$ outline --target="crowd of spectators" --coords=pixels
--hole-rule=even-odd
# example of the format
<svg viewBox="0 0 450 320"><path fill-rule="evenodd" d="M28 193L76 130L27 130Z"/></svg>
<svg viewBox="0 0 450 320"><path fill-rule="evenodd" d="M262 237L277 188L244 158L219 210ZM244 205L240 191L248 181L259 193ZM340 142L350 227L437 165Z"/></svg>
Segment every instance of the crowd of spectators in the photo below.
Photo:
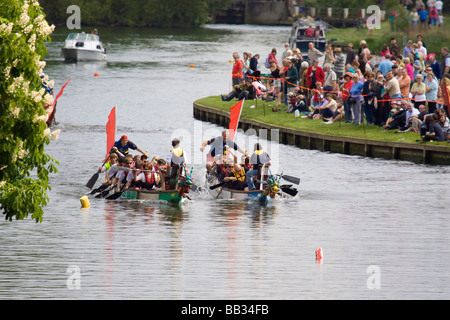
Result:
<svg viewBox="0 0 450 320"><path fill-rule="evenodd" d="M415 41L409 40L401 49L394 37L379 50L380 54L375 56L363 39L356 50L350 43L344 55L342 48L327 46L325 52L320 52L310 42L308 53L303 56L298 48L291 48L287 43L281 57L277 60L277 50L273 48L266 60L263 78L258 61L251 63L252 53L244 53L244 61L239 62L239 55L234 52L233 89L228 94L222 96L222 100L241 99L261 99L275 102L274 112L283 110L288 113L301 114L303 118L321 119L328 125L340 120L357 125L363 124L380 126L384 130L396 129L400 132L413 131L420 134L424 140L450 140L450 133L448 125L448 88L450 88L450 57L448 47L442 47L438 60L436 54L428 51L422 35L418 35ZM435 124L440 124L443 130L442 134L433 135L429 130L435 130ZM249 65L245 68L247 58ZM413 122L410 117L416 118Z"/></svg>

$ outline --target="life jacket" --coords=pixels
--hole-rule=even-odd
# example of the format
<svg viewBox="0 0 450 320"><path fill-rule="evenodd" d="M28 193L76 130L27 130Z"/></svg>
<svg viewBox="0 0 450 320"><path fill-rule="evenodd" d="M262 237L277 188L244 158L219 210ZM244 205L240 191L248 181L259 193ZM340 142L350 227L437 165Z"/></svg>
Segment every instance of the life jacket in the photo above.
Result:
<svg viewBox="0 0 450 320"><path fill-rule="evenodd" d="M183 164L184 156L184 152L182 148L175 148L170 151L172 153L171 162L172 165L181 165Z"/></svg>
<svg viewBox="0 0 450 320"><path fill-rule="evenodd" d="M154 185L156 182L156 173L154 172L149 172L151 173L144 172L145 177L146 181L146 183L151 184L149 185Z"/></svg>
<svg viewBox="0 0 450 320"><path fill-rule="evenodd" d="M246 175L245 177L246 172L245 172L244 168L241 168L241 171L239 172L234 169L232 170L234 171L232 171L234 175L237 179L239 181L245 181Z"/></svg>

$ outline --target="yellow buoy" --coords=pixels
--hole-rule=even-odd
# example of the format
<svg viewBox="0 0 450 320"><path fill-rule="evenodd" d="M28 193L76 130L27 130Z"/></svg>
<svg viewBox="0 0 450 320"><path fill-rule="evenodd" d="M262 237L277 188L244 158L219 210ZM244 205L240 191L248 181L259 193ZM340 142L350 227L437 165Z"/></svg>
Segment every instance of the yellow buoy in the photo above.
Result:
<svg viewBox="0 0 450 320"><path fill-rule="evenodd" d="M85 209L90 207L90 205L89 198L86 196L84 196L80 198L81 206L81 207Z"/></svg>

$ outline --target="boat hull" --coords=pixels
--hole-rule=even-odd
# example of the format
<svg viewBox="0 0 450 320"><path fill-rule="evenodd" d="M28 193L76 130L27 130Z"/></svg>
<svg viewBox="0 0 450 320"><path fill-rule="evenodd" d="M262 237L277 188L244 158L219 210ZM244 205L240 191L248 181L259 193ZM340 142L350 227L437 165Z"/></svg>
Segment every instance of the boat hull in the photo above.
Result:
<svg viewBox="0 0 450 320"><path fill-rule="evenodd" d="M62 54L65 59L65 60L72 61L105 61L106 59L106 55L104 51L96 50L92 50L76 48L63 48L62 50Z"/></svg>
<svg viewBox="0 0 450 320"><path fill-rule="evenodd" d="M170 203L178 203L182 202L184 198L183 196L179 196L177 190L160 190L162 191L156 190L126 190L121 194L121 199L128 199L149 200L153 200L166 201Z"/></svg>
<svg viewBox="0 0 450 320"><path fill-rule="evenodd" d="M243 199L254 198L258 198L263 195L263 190L249 190L251 191L236 190L228 188L223 188L220 197L224 199Z"/></svg>

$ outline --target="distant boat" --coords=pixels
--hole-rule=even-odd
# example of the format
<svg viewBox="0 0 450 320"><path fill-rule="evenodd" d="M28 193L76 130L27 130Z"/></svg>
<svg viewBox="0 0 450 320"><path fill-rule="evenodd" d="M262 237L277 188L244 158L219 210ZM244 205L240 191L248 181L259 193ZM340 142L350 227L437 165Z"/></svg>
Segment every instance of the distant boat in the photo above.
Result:
<svg viewBox="0 0 450 320"><path fill-rule="evenodd" d="M328 29L328 25L324 21L320 20L315 20L309 17L307 18L303 18L298 20L293 24L292 29L291 36L289 41L291 49L299 48L301 52L304 59L308 59L307 53L309 49L309 44L311 41L320 52L324 52L327 45L327 40L325 36L326 30ZM319 37L311 36L311 30L313 30L318 26L320 27L321 33Z"/></svg>
<svg viewBox="0 0 450 320"><path fill-rule="evenodd" d="M95 34L77 33L70 33L66 39L64 46L62 49L62 54L65 60L72 61L106 61L106 50L100 40L99 36Z"/></svg>

